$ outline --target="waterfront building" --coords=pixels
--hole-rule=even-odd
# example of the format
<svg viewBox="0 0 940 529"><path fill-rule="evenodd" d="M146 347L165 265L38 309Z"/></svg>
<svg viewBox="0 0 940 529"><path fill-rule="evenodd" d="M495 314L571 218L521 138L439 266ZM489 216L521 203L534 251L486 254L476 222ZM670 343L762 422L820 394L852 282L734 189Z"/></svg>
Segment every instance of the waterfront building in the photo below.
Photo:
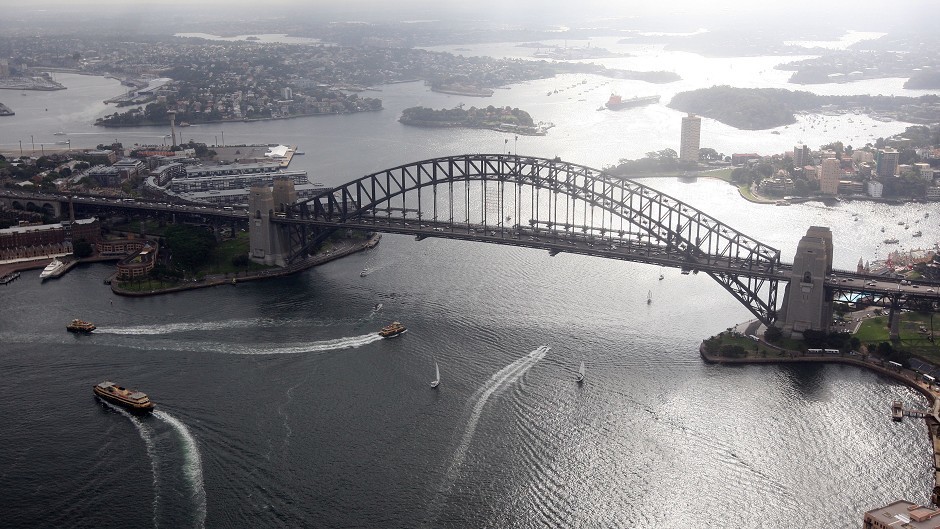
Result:
<svg viewBox="0 0 940 529"><path fill-rule="evenodd" d="M158 245L152 241L146 241L146 243L137 251L118 262L117 269L117 277L121 279L128 279L146 276L154 267L156 263L158 254Z"/></svg>
<svg viewBox="0 0 940 529"><path fill-rule="evenodd" d="M892 529L896 528L915 529L936 529L940 524L940 520L934 519L940 516L940 509L918 505L905 500L899 500L890 504L865 512L863 520L863 529Z"/></svg>
<svg viewBox="0 0 940 529"><path fill-rule="evenodd" d="M852 180L838 180L838 194L849 195L861 195L865 194L865 190L866 188L864 183Z"/></svg>
<svg viewBox="0 0 940 529"><path fill-rule="evenodd" d="M0 78L9 77L10 73L9 60L7 59L0 59Z"/></svg>
<svg viewBox="0 0 940 529"><path fill-rule="evenodd" d="M895 149L887 148L885 149L879 149L876 153L875 158L877 175L883 178L894 177L897 173L899 156L899 152Z"/></svg>
<svg viewBox="0 0 940 529"><path fill-rule="evenodd" d="M184 165L180 163L169 163L171 164L162 165L152 170L150 174L155 178L157 185L163 187L173 179L179 177L184 177L186 174L186 170Z"/></svg>
<svg viewBox="0 0 940 529"><path fill-rule="evenodd" d="M934 177L934 171L928 163L916 163L912 165L916 171L923 180L932 181Z"/></svg>
<svg viewBox="0 0 940 529"><path fill-rule="evenodd" d="M828 195L834 195L838 194L838 190L841 172L840 167L839 160L832 158L826 158L821 161L819 173L820 193Z"/></svg>
<svg viewBox="0 0 940 529"><path fill-rule="evenodd" d="M289 87L284 87L282 90L282 95L284 100L288 100L288 101L293 99L292 89Z"/></svg>
<svg viewBox="0 0 940 529"><path fill-rule="evenodd" d="M90 164L95 165L111 165L117 161L117 154L111 150L94 150L92 151L87 151L76 156L76 158L86 161Z"/></svg>
<svg viewBox="0 0 940 529"><path fill-rule="evenodd" d="M111 166L119 171L122 180L126 180L146 173L146 169L144 163L139 160L131 158L126 158L116 162Z"/></svg>
<svg viewBox="0 0 940 529"><path fill-rule="evenodd" d="M90 178L96 181L99 186L106 187L116 187L120 186L122 182L120 169L110 166L98 165L87 170L86 175Z"/></svg>
<svg viewBox="0 0 940 529"><path fill-rule="evenodd" d="M812 150L806 145L798 145L794 147L793 156L793 163L794 167L801 167L805 165L812 165Z"/></svg>
<svg viewBox="0 0 940 529"><path fill-rule="evenodd" d="M280 170L280 163L276 162L265 162L261 163L214 165L209 166L199 165L186 168L186 178L193 178L213 176L241 175L245 174L274 173Z"/></svg>
<svg viewBox="0 0 940 529"><path fill-rule="evenodd" d="M224 206L228 205L237 206L248 205L250 189L236 189L216 190L181 193L180 197L190 201L207 203ZM297 198L305 199L324 192L331 189L321 185L305 183L294 186ZM269 183L274 181L270 179ZM259 182L260 185L265 182Z"/></svg>
<svg viewBox="0 0 940 529"><path fill-rule="evenodd" d="M95 245L97 253L102 256L125 256L139 251L152 242L145 239L139 238L120 238L122 239L100 240Z"/></svg>
<svg viewBox="0 0 940 529"><path fill-rule="evenodd" d="M851 156L855 163L860 164L874 161L874 157L872 153L867 151L861 150L854 150Z"/></svg>
<svg viewBox="0 0 940 529"><path fill-rule="evenodd" d="M760 154L752 153L740 153L736 154L731 154L731 162L732 166L741 166L748 165L758 162L761 158Z"/></svg>
<svg viewBox="0 0 940 529"><path fill-rule="evenodd" d="M881 198L883 194L883 189L884 187L882 183L875 180L869 180L866 185L868 195L873 198ZM928 190L928 196L929 194L929 188Z"/></svg>
<svg viewBox="0 0 940 529"><path fill-rule="evenodd" d="M818 172L816 167L812 165L807 165L803 167L803 174L805 178L809 181L814 181L818 180Z"/></svg>
<svg viewBox="0 0 940 529"><path fill-rule="evenodd" d="M763 179L760 184L760 189L763 195L764 194L779 196L784 196L792 194L794 191L794 184L792 179L785 175L779 175L779 174L771 178Z"/></svg>
<svg viewBox="0 0 940 529"><path fill-rule="evenodd" d="M94 244L100 237L100 226L97 218L90 218L51 224L37 225L17 226L0 230L0 260L29 258L34 257L43 257L71 253L73 242L82 240Z"/></svg>
<svg viewBox="0 0 940 529"><path fill-rule="evenodd" d="M308 184L307 171L267 171L266 172L235 174L225 174L212 176L180 178L174 178L169 186L174 193L185 193L218 190L247 189L256 183L271 183L275 177L282 177L291 179L296 184Z"/></svg>
<svg viewBox="0 0 940 529"><path fill-rule="evenodd" d="M701 118L692 114L689 114L682 118L679 159L683 161L697 162L699 158L701 123Z"/></svg>
<svg viewBox="0 0 940 529"><path fill-rule="evenodd" d="M929 200L940 200L940 187L932 186L926 189L926 198Z"/></svg>

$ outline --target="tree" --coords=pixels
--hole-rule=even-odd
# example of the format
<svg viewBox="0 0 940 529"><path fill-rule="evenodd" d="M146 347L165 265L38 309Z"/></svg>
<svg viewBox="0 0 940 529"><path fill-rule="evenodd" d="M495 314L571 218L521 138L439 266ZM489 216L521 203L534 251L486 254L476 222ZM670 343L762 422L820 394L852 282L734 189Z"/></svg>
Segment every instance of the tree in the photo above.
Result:
<svg viewBox="0 0 940 529"><path fill-rule="evenodd" d="M165 235L167 244L177 265L184 270L191 272L195 272L207 262L217 243L213 235L207 230L198 227L187 225L174 225L166 228Z"/></svg>
<svg viewBox="0 0 940 529"><path fill-rule="evenodd" d="M715 149L709 148L699 148L699 159L705 161L715 161L720 159L719 154Z"/></svg>
<svg viewBox="0 0 940 529"><path fill-rule="evenodd" d="M767 342L774 343L778 342L783 336L782 330L778 327L774 326L769 326L764 333L764 337Z"/></svg>

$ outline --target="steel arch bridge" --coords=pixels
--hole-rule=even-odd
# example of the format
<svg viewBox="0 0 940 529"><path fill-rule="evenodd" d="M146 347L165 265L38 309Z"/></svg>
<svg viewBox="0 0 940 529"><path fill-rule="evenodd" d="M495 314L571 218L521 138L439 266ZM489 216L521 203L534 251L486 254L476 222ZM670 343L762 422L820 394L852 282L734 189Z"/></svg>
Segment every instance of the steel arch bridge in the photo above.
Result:
<svg viewBox="0 0 940 529"><path fill-rule="evenodd" d="M779 251L742 233L699 210L647 186L585 166L556 159L500 154L468 154L418 161L371 174L292 205L282 206L270 219L286 231L290 248L288 263L304 257L337 229L355 229L415 235L416 239L440 237L545 249L553 255L566 252L680 268L685 273L702 271L712 277L762 321L769 324L777 320L777 282L789 280L789 265L781 264Z"/></svg>

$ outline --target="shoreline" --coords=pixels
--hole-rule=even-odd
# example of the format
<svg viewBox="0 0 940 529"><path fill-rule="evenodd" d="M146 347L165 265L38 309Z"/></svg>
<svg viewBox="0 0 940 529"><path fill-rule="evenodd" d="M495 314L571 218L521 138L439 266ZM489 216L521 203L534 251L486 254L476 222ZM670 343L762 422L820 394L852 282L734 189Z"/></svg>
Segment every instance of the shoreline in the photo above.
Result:
<svg viewBox="0 0 940 529"><path fill-rule="evenodd" d="M121 289L115 280L111 282L111 289L114 294L129 297L145 297L224 285L235 285L239 283L288 276L356 253L374 248L381 239L381 234L375 233L370 238L328 253L311 256L300 262L280 269L268 270L242 276L233 276L225 275L202 280L192 283L186 283L158 290L142 291L132 291Z"/></svg>
<svg viewBox="0 0 940 529"><path fill-rule="evenodd" d="M298 118L326 116L351 115L368 112L376 112L384 110L384 108L368 109L355 111L324 113L301 114L297 115L279 117L257 118L229 119L206 121L202 121L190 123L191 126L225 123L252 122L258 122L282 120L286 120ZM112 129L140 127L165 127L169 123L148 123L126 124L108 124L96 122L92 126Z"/></svg>
<svg viewBox="0 0 940 529"><path fill-rule="evenodd" d="M930 493L930 501L935 505L940 504L940 388L934 389L917 378L916 373L912 370L903 368L899 369L886 368L883 361L874 359L870 356L862 357L842 356L844 355L811 356L777 347L760 340L762 345L776 349L780 357L728 357L705 352L703 340L699 347L699 353L705 363L716 365L824 364L839 364L859 367L887 377L916 391L926 398L931 410L925 414L924 419L927 426L928 439L933 450L934 470L934 485ZM905 372L911 372L910 376Z"/></svg>

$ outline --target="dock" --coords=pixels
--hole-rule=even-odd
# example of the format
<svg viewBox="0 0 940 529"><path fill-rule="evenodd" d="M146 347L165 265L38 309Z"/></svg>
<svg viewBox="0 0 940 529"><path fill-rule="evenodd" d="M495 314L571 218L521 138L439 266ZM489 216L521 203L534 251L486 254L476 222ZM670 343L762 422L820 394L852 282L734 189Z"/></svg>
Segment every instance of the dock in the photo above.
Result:
<svg viewBox="0 0 940 529"><path fill-rule="evenodd" d="M0 285L5 285L19 278L21 273L17 271L13 271L1 277L0 278Z"/></svg>
<svg viewBox="0 0 940 529"><path fill-rule="evenodd" d="M892 412L892 420L899 422L902 421L903 417L908 417L922 419L932 415L932 412L928 410L915 409L909 408L904 408L901 401L894 401L891 406Z"/></svg>

